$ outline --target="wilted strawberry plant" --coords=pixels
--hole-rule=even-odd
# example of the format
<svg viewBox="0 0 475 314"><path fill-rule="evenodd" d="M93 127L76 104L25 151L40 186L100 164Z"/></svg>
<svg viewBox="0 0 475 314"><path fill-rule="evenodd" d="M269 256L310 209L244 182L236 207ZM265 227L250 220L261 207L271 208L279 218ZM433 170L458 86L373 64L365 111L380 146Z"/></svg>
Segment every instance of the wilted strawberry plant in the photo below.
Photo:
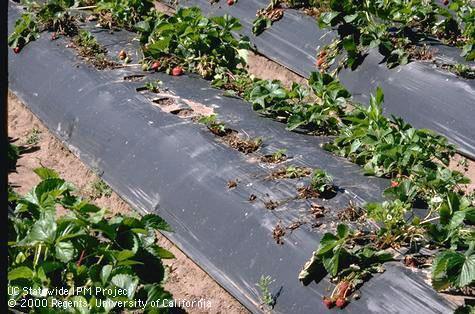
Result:
<svg viewBox="0 0 475 314"><path fill-rule="evenodd" d="M341 224L337 227L336 234L330 233L325 233L321 239L319 247L313 254L311 258L305 265L299 276L299 280L307 284L314 278L321 278L328 274L337 284L331 295L324 297L323 301L326 306L330 308L336 305L337 307L342 308L348 303L348 297L366 280L370 278L372 273L383 272L382 263L392 260L392 255L384 251L379 250L370 245L366 235L359 232L352 232L348 226Z"/></svg>
<svg viewBox="0 0 475 314"><path fill-rule="evenodd" d="M163 288L163 283L166 279L166 270L161 260L165 258L174 258L173 254L156 244L156 230L171 231L169 226L157 215L149 214L140 218L120 215L108 218L105 210L75 196L73 187L62 179L51 169L39 168L34 171L41 177L42 181L23 197L12 193L9 199L11 207L8 218L8 283L14 292L10 299L41 300L25 304L40 304L44 307L53 308L52 298L75 301L72 306L75 311L104 312L115 310L152 309L150 302L169 299L171 295ZM68 289L66 293L60 295L51 292L61 288ZM113 301L123 301L117 308ZM38 309L17 308L21 311ZM30 291L25 291L23 287L30 287Z"/></svg>

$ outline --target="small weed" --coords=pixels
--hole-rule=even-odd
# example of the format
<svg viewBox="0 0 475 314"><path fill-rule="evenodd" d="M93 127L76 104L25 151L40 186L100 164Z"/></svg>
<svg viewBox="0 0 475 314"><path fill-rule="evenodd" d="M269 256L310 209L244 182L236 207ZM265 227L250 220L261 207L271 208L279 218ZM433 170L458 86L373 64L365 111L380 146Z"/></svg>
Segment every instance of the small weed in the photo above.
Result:
<svg viewBox="0 0 475 314"><path fill-rule="evenodd" d="M40 139L41 132L38 128L34 127L33 128L28 135L26 142L27 145L36 145L39 143Z"/></svg>
<svg viewBox="0 0 475 314"><path fill-rule="evenodd" d="M272 309L275 305L275 299L271 292L270 291L269 286L275 281L271 276L267 275L262 275L256 285L259 289L261 294L261 298L262 304L267 306L271 308Z"/></svg>
<svg viewBox="0 0 475 314"><path fill-rule="evenodd" d="M92 184L92 191L91 196L94 200L95 199L105 196L106 197L110 197L112 194L112 189L101 179L96 179Z"/></svg>

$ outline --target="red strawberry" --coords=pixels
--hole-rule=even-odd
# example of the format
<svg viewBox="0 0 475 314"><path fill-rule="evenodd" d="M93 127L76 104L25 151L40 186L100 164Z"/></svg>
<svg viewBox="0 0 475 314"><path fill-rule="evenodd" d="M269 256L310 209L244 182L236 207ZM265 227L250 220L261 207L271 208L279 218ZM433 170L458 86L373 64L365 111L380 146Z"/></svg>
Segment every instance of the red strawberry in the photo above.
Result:
<svg viewBox="0 0 475 314"><path fill-rule="evenodd" d="M177 66L178 67L174 67L172 70L172 75L175 76L179 76L183 74L183 69L181 67Z"/></svg>
<svg viewBox="0 0 475 314"><path fill-rule="evenodd" d="M397 187L399 186L399 182L395 181L391 181L391 187L394 187L392 188Z"/></svg>
<svg viewBox="0 0 475 314"><path fill-rule="evenodd" d="M18 46L13 49L14 53L18 54L21 50L22 49Z"/></svg>
<svg viewBox="0 0 475 314"><path fill-rule="evenodd" d="M319 57L322 58L326 56L326 54L327 54L325 50L321 50L319 53Z"/></svg>
<svg viewBox="0 0 475 314"><path fill-rule="evenodd" d="M160 68L161 64L159 61L155 61L152 65L150 69L154 71L156 71Z"/></svg>
<svg viewBox="0 0 475 314"><path fill-rule="evenodd" d="M230 6L231 6L236 2L233 0L227 0L227 4Z"/></svg>
<svg viewBox="0 0 475 314"><path fill-rule="evenodd" d="M444 0L443 3L444 5L448 5L449 4L449 0Z"/></svg>
<svg viewBox="0 0 475 314"><path fill-rule="evenodd" d="M342 308L347 304L347 300L345 298L339 297L336 301L336 303L335 303L337 307L341 309Z"/></svg>
<svg viewBox="0 0 475 314"><path fill-rule="evenodd" d="M118 55L118 56L120 60L124 60L127 56L127 53L123 50L121 50Z"/></svg>
<svg viewBox="0 0 475 314"><path fill-rule="evenodd" d="M324 65L325 59L321 57L320 57L319 59L318 57L317 63L317 67L320 67L323 63Z"/></svg>
<svg viewBox="0 0 475 314"><path fill-rule="evenodd" d="M324 303L326 307L330 309L331 308L334 306L334 302L329 298L325 296L323 299L323 303Z"/></svg>
<svg viewBox="0 0 475 314"><path fill-rule="evenodd" d="M338 288L338 296L344 298L350 285L349 284L347 281L341 281Z"/></svg>

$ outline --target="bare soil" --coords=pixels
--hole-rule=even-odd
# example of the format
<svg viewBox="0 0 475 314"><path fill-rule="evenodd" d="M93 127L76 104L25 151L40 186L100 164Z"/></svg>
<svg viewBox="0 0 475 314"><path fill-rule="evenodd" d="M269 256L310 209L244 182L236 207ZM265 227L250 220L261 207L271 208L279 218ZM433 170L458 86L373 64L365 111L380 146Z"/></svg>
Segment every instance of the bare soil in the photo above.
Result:
<svg viewBox="0 0 475 314"><path fill-rule="evenodd" d="M16 140L15 144L27 148L27 152L22 154L18 161L16 171L9 175L9 182L13 187L15 191L22 194L27 192L40 181L32 169L43 166L51 168L58 172L63 178L74 184L81 196L93 199L92 195L97 195L92 184L100 178L84 164L54 137L44 126L13 94L9 94L8 101L8 128L9 136ZM182 309L188 313L249 313L244 307L189 258L164 236L158 233L158 241L161 246L171 251L177 257L172 260L163 260L170 270L170 276L164 287L172 293L175 299L189 301L202 299L211 303L210 308L197 307ZM99 206L107 208L113 213L132 214L133 210L114 191L108 196L102 196L92 201ZM31 137L34 127L39 131L37 143L32 145L26 145L27 140Z"/></svg>

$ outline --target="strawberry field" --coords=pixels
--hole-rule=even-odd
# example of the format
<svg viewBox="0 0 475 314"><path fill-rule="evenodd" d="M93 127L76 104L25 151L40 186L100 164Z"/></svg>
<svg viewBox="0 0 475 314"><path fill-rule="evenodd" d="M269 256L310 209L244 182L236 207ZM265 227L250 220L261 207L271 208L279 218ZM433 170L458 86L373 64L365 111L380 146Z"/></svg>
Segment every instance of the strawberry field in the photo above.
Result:
<svg viewBox="0 0 475 314"><path fill-rule="evenodd" d="M334 311L384 313L474 313L475 289L475 126L475 5L471 0L417 1L315 1L187 1L161 2L126 0L73 1L68 0L9 2L9 88L59 139L141 215L108 217L103 209L76 196L72 187L51 168L36 169L42 181L28 194L10 193L8 286L56 289L63 287L92 287L109 291L126 290L126 295L66 295L63 301L76 300L70 312L173 312L169 307L138 306L174 297L162 287L168 273L161 261L175 256L155 243L155 230L159 230L251 312L316 313ZM55 310L48 296L29 292L8 297L18 300L32 300L29 308L14 307L19 312L34 312ZM8 153L13 165L21 151L13 142ZM116 301L110 308L96 299Z"/></svg>

